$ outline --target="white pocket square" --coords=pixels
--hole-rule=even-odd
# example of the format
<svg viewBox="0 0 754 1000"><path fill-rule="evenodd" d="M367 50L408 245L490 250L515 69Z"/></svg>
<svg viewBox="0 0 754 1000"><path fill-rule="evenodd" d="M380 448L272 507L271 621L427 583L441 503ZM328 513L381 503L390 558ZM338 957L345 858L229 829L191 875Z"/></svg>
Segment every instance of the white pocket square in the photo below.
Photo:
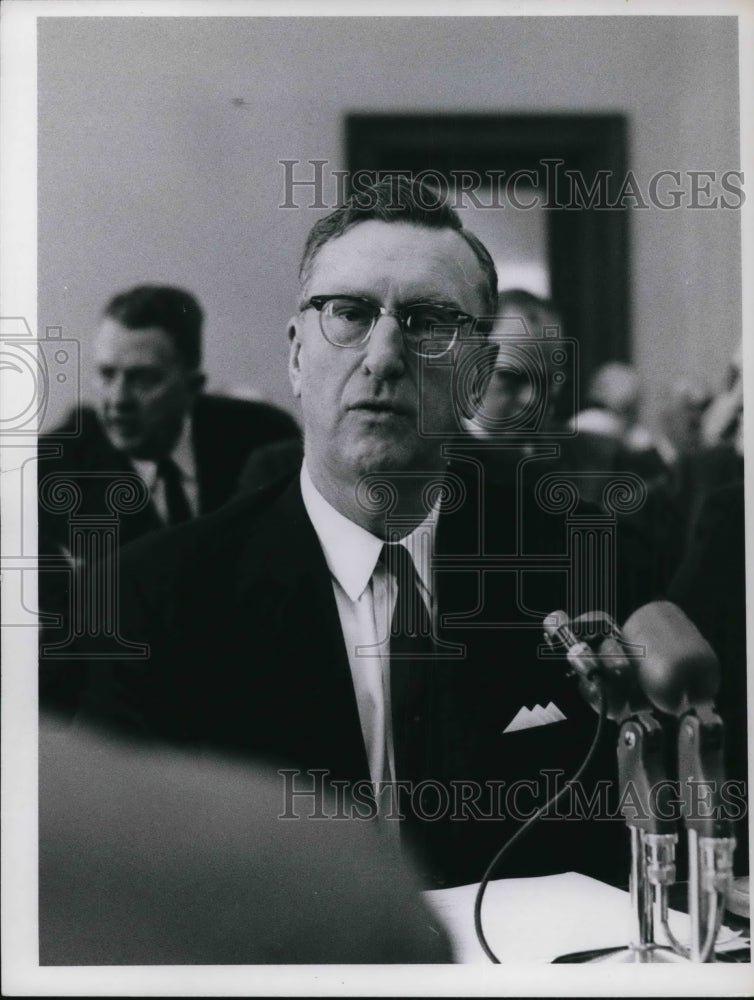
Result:
<svg viewBox="0 0 754 1000"><path fill-rule="evenodd" d="M524 706L519 710L504 730L503 734L546 725L565 720L564 715L551 700L544 709L537 703L531 710Z"/></svg>

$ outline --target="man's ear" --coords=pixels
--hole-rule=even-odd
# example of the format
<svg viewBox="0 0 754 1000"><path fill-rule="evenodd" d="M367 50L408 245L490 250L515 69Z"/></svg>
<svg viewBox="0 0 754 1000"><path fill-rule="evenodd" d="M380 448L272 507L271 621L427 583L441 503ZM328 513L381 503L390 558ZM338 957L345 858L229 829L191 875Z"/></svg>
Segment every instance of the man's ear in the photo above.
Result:
<svg viewBox="0 0 754 1000"><path fill-rule="evenodd" d="M301 342L298 326L295 318L290 321L287 332L290 345L289 352L288 373L291 384L294 397L298 399L301 395L301 368L300 364Z"/></svg>

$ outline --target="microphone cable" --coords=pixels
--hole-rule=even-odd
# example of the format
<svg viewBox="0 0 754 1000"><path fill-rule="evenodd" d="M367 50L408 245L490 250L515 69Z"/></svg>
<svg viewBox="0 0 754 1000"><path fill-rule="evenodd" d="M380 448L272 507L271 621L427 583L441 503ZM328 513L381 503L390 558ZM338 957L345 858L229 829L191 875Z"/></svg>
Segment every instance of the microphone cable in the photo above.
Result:
<svg viewBox="0 0 754 1000"><path fill-rule="evenodd" d="M566 791L578 782L591 762L601 738L606 717L607 705L603 684L601 682L596 685L598 693L598 717L594 735L586 756L574 776L524 823L500 849L489 864L480 882L476 895L474 909L474 922L477 939L489 960L495 964L501 964L500 960L495 954L487 942L482 925L481 912L485 890L501 860L511 851L514 846L542 817L550 808L557 804Z"/></svg>

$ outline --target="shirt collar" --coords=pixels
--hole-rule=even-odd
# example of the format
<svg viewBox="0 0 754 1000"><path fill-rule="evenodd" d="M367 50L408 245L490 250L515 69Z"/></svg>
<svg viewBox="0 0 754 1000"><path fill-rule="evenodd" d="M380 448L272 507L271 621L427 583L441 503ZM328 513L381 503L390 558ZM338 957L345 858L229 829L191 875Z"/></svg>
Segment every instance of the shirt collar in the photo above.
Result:
<svg viewBox="0 0 754 1000"><path fill-rule="evenodd" d="M314 486L304 460L301 472L301 489L305 508L321 543L329 570L352 601L357 601L371 580L385 540L372 534L337 511ZM428 556L433 550L439 506L439 501L424 521L400 542L412 555L422 586L430 593L431 570ZM429 544L422 544L423 537L429 535Z"/></svg>
<svg viewBox="0 0 754 1000"><path fill-rule="evenodd" d="M184 420L180 436L170 456L181 471L184 480L196 480L196 465L192 440L193 425L191 416L187 415Z"/></svg>

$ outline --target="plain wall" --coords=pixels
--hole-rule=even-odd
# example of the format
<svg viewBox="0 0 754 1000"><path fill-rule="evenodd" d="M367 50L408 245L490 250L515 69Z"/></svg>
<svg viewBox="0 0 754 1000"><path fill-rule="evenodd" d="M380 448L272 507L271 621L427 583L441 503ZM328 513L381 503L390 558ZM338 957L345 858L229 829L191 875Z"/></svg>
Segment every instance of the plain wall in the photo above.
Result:
<svg viewBox="0 0 754 1000"><path fill-rule="evenodd" d="M85 357L102 304L116 291L140 281L174 282L194 290L206 308L206 368L215 389L249 382L267 398L293 410L285 369L286 321L295 307L297 262L306 232L322 211L278 208L283 198L283 159L301 160L326 159L334 170L344 167L342 119L346 111L598 111L627 113L630 123L630 165L645 188L656 170L735 170L739 168L738 47L735 18L651 17L533 18L50 18L39 25L39 327L62 326L65 336L80 339ZM648 389L644 415L653 423L668 383L679 376L698 376L717 387L741 332L739 213L732 210L631 211L633 354ZM61 392L51 401L50 417L60 416L73 399Z"/></svg>

